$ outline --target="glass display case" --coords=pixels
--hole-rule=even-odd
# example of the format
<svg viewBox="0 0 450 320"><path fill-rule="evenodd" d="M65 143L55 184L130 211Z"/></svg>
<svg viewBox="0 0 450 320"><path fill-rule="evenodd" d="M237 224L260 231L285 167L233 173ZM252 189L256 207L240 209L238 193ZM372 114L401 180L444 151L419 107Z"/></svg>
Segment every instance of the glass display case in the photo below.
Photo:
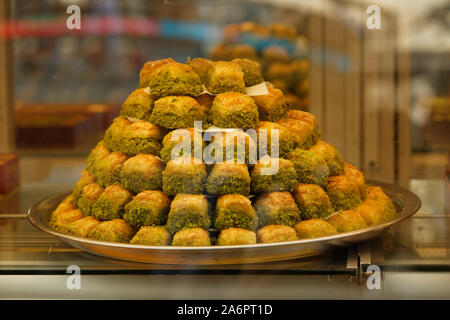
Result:
<svg viewBox="0 0 450 320"><path fill-rule="evenodd" d="M326 0L314 1L292 0L194 0L119 1L5 0L0 5L0 299L338 299L450 299L450 196L449 173L450 123L449 67L450 33L448 23L448 1L404 1ZM128 204L141 193L159 190L171 206L164 214L170 218L178 194L197 194L216 206L210 220L217 219L216 197L242 197L237 210L256 213L258 228L234 226L254 234L255 242L265 242L261 231L265 210L259 211L257 202L267 194L274 195L271 205L292 202L300 217L294 223L278 220L265 225L283 225L293 230L296 242L301 235L296 223L316 218L326 222L335 213L352 211L370 198L363 189L373 181L397 187L420 198L420 209L389 225L371 238L330 248L310 255L247 263L238 259L231 263L146 263L93 254L31 224L28 210L47 197L72 191L85 175L96 176L85 185L98 184L103 195L110 186L119 185L122 193L112 193L112 202L124 195ZM169 187L169 161L163 155L168 133L193 126L201 118L204 122L199 129L202 133L223 128L256 129L255 144L261 145L261 128L280 128L279 158L293 163L295 185L277 181L268 189L256 187L258 162L241 164L248 177L248 191L218 191L211 177L215 174L233 174L207 162L200 192L192 191L198 176L184 166ZM325 156L328 183L299 177L305 163L314 162L306 157L320 141L333 146L345 163L364 175L360 203L349 207L333 201L330 179L345 173L333 174L333 167ZM328 216L309 216L297 184L318 186L331 202L333 211ZM162 163L159 186L153 187L152 166L139 183L125 183L125 163L140 156L142 169L150 161ZM102 139L108 154L124 154L119 173L100 178L100 164L89 167ZM81 213L105 223L113 220L104 216L113 213L136 229L163 225L124 218L125 204L116 210L109 207L100 215ZM288 123L300 116L315 123L312 143ZM260 115L256 123L250 123L251 112L240 118L231 110L249 100ZM219 243L224 228L211 222L200 227L209 232L210 244ZM221 96L231 92L241 97L220 110ZM155 135L148 139L130 130L139 125ZM396 195L385 190L398 213L407 204L394 202ZM252 62L257 64L257 80L250 79ZM70 281L76 271L81 272L81 285ZM159 146L158 153L145 143L151 140ZM184 228L175 229L166 224L172 236ZM173 114L190 106L192 113ZM158 72L169 64L174 71ZM274 95L270 103L259 97ZM150 113L140 109L147 102ZM368 229L384 222L368 223ZM77 202L71 210L82 209ZM299 148L303 158L295 158ZM171 80L167 87L157 85ZM292 146L283 140L290 136ZM171 95L173 102L162 101ZM56 207L48 209L49 218ZM107 178L119 180L102 183ZM189 214L199 207L189 207ZM198 79L199 89L192 84Z"/></svg>

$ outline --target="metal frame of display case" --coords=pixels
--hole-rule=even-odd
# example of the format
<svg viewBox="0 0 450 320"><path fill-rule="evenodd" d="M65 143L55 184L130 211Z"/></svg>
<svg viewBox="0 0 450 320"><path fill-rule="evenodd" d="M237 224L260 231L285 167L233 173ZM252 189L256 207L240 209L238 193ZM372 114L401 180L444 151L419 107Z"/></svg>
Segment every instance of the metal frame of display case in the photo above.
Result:
<svg viewBox="0 0 450 320"><path fill-rule="evenodd" d="M68 298L99 299L168 299L185 298L187 292L192 299L254 298L299 299L344 299L418 299L448 299L449 267L448 234L450 219L445 215L417 215L392 228L380 237L359 245L336 251L331 254L308 258L264 263L237 265L196 266L188 265L179 266L155 264L143 264L104 258L89 254L63 243L53 236L35 229L27 222L25 214L0 214L0 288L0 298L39 298L62 299ZM70 275L66 269L72 265L80 266L82 290L68 290L65 283ZM369 267L375 265L381 269L381 285L379 289L368 288L366 284L371 281L373 270Z"/></svg>

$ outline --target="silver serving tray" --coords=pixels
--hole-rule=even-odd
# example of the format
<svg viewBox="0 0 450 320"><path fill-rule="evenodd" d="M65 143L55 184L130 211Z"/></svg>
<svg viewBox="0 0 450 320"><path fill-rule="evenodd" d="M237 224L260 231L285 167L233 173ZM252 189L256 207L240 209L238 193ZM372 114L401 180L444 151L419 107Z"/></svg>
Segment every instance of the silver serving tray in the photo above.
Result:
<svg viewBox="0 0 450 320"><path fill-rule="evenodd" d="M358 230L325 237L276 243L228 246L190 247L155 246L138 245L132 244L101 241L78 237L71 234L56 231L48 226L48 222L52 213L58 205L70 192L61 193L47 198L34 205L28 212L28 218L34 226L57 237L62 241L74 247L93 254L116 259L138 262L183 265L202 265L250 263L285 260L311 256L321 254L333 248L352 245L369 240L379 235L389 227L415 214L421 206L420 197L409 191L396 185L371 181L367 181L368 185L380 186L393 203L397 213L396 218L382 224Z"/></svg>

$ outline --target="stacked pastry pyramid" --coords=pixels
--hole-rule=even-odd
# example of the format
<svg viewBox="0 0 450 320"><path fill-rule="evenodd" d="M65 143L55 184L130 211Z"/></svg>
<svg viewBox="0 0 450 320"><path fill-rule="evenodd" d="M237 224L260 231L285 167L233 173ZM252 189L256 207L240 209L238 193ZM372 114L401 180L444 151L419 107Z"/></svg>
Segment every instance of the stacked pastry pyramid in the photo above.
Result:
<svg viewBox="0 0 450 320"><path fill-rule="evenodd" d="M92 151L87 159L87 166L71 195L64 200L52 214L49 224L57 230L98 240L150 245L196 246L249 244L286 241L332 235L381 223L395 216L395 211L389 199L380 188L365 185L364 176L357 168L345 162L333 146L321 140L316 119L311 113L288 109L283 92L264 82L259 64L249 59L242 59L237 62L214 61L198 58L183 64L168 58L146 63L140 73L140 88L131 93L122 106L121 114L106 131L104 137Z"/></svg>

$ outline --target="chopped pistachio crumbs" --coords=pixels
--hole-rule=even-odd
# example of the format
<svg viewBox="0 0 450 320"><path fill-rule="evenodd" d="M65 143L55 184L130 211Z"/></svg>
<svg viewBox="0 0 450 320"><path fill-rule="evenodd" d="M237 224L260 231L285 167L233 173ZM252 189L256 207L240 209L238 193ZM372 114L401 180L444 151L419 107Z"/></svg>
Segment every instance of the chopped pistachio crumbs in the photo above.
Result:
<svg viewBox="0 0 450 320"><path fill-rule="evenodd" d="M250 191L250 176L248 171L248 167L244 164L233 163L229 164L223 163L225 164L215 164L206 181L206 191L210 194L220 195L227 194L238 194L249 195Z"/></svg>
<svg viewBox="0 0 450 320"><path fill-rule="evenodd" d="M211 164L215 163L219 164L224 163L238 163L251 165L256 163L257 155L256 132L250 133L239 130L224 133L220 132L216 132L211 138L211 142L205 147L204 154L205 163Z"/></svg>
<svg viewBox="0 0 450 320"><path fill-rule="evenodd" d="M286 100L282 91L278 89L268 86L269 93L265 95L253 96L252 98L255 102L259 110L260 120L264 121L268 121L275 122L284 118L288 110L288 106Z"/></svg>
<svg viewBox="0 0 450 320"><path fill-rule="evenodd" d="M248 86L253 86L264 82L264 77L263 79L261 67L259 63L255 61L245 58L237 58L233 60L232 61L240 66L242 71L244 74L244 78L245 86L250 87Z"/></svg>
<svg viewBox="0 0 450 320"><path fill-rule="evenodd" d="M238 128L245 130L258 127L259 121L259 115L258 108L252 98L244 94L237 92L229 92L222 93L216 96L210 109L208 115L208 120L216 126L222 128Z"/></svg>
<svg viewBox="0 0 450 320"><path fill-rule="evenodd" d="M97 182L100 186L105 187L111 185L120 183L120 174L124 163L129 157L121 152L112 152L112 153L100 161L97 166L97 173L96 171Z"/></svg>
<svg viewBox="0 0 450 320"><path fill-rule="evenodd" d="M282 119L277 122L287 128L293 133L295 137L296 147L302 149L308 149L315 145L321 134L318 128L317 123L317 119L309 113L298 110L291 110L286 113L286 118Z"/></svg>
<svg viewBox="0 0 450 320"><path fill-rule="evenodd" d="M172 159L183 156L188 156L184 153L190 151L190 155L194 156L198 154L202 155L203 151L206 146L206 142L203 140L202 133L193 128L180 128L182 129L177 129L170 132L165 136L162 142L163 146L161 150L161 158L164 163L168 162Z"/></svg>
<svg viewBox="0 0 450 320"><path fill-rule="evenodd" d="M252 191L255 193L263 193L279 191L285 191L292 192L297 185L297 174L294 166L291 161L282 158L276 159L267 157L258 161L251 171L251 179ZM276 166L279 168L275 173L266 174L264 171Z"/></svg>
<svg viewBox="0 0 450 320"><path fill-rule="evenodd" d="M209 92L216 94L228 92L236 92L245 93L245 88L244 73L241 68L239 64L233 62L217 61L219 62L214 62L213 66L208 70L207 81L205 85Z"/></svg>
<svg viewBox="0 0 450 320"><path fill-rule="evenodd" d="M73 200L72 200L75 205L81 196L84 187L89 184L95 183L96 181L95 177L93 176L85 170L86 171L83 171L81 179L76 183L73 189L72 194Z"/></svg>
<svg viewBox="0 0 450 320"><path fill-rule="evenodd" d="M148 190L160 190L162 187L162 175L165 165L159 158L151 154L140 154L130 158L123 164L120 174L120 180L122 185L127 189L135 193L139 193Z"/></svg>
<svg viewBox="0 0 450 320"><path fill-rule="evenodd" d="M345 190L335 189L332 184L329 184L327 188L327 193L331 202L336 211L343 210L348 210L354 208L363 202L362 200L358 189L354 188L349 188L351 189Z"/></svg>
<svg viewBox="0 0 450 320"><path fill-rule="evenodd" d="M329 166L330 176L340 175L344 173L344 160L335 147L321 140L319 140L316 144L312 146L309 150L310 151L320 155L324 158L328 165Z"/></svg>
<svg viewBox="0 0 450 320"><path fill-rule="evenodd" d="M87 164L86 169L92 176L94 176L98 169L97 164L111 153L107 147L106 147L104 142L102 139L97 145L90 153L86 161Z"/></svg>
<svg viewBox="0 0 450 320"><path fill-rule="evenodd" d="M226 229L232 227L242 228L255 231L258 225L258 216L253 208L250 200L245 196L234 194L235 195L230 194L219 197L216 204L215 219L214 225L219 230Z"/></svg>
<svg viewBox="0 0 450 320"><path fill-rule="evenodd" d="M127 99L122 105L120 115L124 117L132 118L137 119L148 121L150 120L150 116L152 112L155 100L155 97L147 93L147 92L144 88L140 88L133 91Z"/></svg>
<svg viewBox="0 0 450 320"><path fill-rule="evenodd" d="M165 64L159 68L153 73L148 85L151 94L157 97L163 97L175 95L185 96L190 96L194 97L199 95L203 90L200 78L192 69L190 66L181 63L173 62Z"/></svg>
<svg viewBox="0 0 450 320"><path fill-rule="evenodd" d="M122 135L126 128L130 126L133 123L127 119L123 117L117 117L106 131L103 139L105 147L106 147L111 151L120 151L118 147L123 141L123 135Z"/></svg>
<svg viewBox="0 0 450 320"><path fill-rule="evenodd" d="M326 191L331 202L335 210L348 210L354 208L363 202L366 196L364 177L362 173L350 164L346 163L344 165L344 172L342 175L330 177L326 187Z"/></svg>
<svg viewBox="0 0 450 320"><path fill-rule="evenodd" d="M200 194L204 191L204 186L207 176L206 171L206 167L204 163L196 163L196 161L193 157L189 158L183 157L179 157L168 162L166 167L162 173L162 185L163 192L169 196L175 196L180 193Z"/></svg>
<svg viewBox="0 0 450 320"><path fill-rule="evenodd" d="M128 155L137 155L142 153L158 155L162 147L161 143L166 131L162 128L145 121L137 121L119 130L112 130L109 135L104 138L106 146L113 151L118 151Z"/></svg>
<svg viewBox="0 0 450 320"><path fill-rule="evenodd" d="M164 193L158 190L147 190L135 196L124 208L125 212L122 218L132 226L138 228L144 226L157 226L166 224L168 214L170 209L170 200Z"/></svg>
<svg viewBox="0 0 450 320"><path fill-rule="evenodd" d="M88 185L83 188L82 193L77 203L78 208L83 214L87 215L91 215L91 210L93 205L104 191L104 189L100 185L96 183L93 183Z"/></svg>
<svg viewBox="0 0 450 320"><path fill-rule="evenodd" d="M292 196L287 192L273 192L271 193L266 193L258 196L254 204L254 207L257 213L259 220L259 225L262 226L274 224L281 225L293 226L302 219L300 217L300 212Z"/></svg>
<svg viewBox="0 0 450 320"><path fill-rule="evenodd" d="M210 218L211 214L211 206L205 195L183 194L180 193L176 195L171 204L166 227L173 234L182 229L187 228L194 228L198 227L206 229L210 227L211 222Z"/></svg>
<svg viewBox="0 0 450 320"><path fill-rule="evenodd" d="M165 58L167 59L163 59L152 61L150 61L146 62L140 72L139 78L140 78L139 88L145 88L149 86L149 81L153 78L154 72L164 65L173 62L177 62L171 58Z"/></svg>
<svg viewBox="0 0 450 320"><path fill-rule="evenodd" d="M90 214L94 217L103 220L110 220L118 218L122 218L124 212L124 208L127 203L131 201L132 197L131 193L120 185L116 184L105 188L104 192L101 194L92 206Z"/></svg>
<svg viewBox="0 0 450 320"><path fill-rule="evenodd" d="M194 98L186 96L167 96L156 100L154 108L150 120L153 123L164 128L173 129L194 127L194 121L206 121L206 114L201 106Z"/></svg>
<svg viewBox="0 0 450 320"><path fill-rule="evenodd" d="M208 81L208 77L209 71L214 65L214 61L208 59L202 58L197 58L190 60L190 59L185 63L188 65L192 68L195 73L199 76L202 83L206 83Z"/></svg>
<svg viewBox="0 0 450 320"><path fill-rule="evenodd" d="M300 149L296 149L289 153L287 157L293 163L297 173L297 178L299 182L306 183L316 184L320 186L325 187L327 183L329 175L329 169L328 165L325 160L321 155L306 150Z"/></svg>
<svg viewBox="0 0 450 320"><path fill-rule="evenodd" d="M277 123L273 122L265 121L261 121L256 129L259 149L260 159L263 155L263 150L260 149L266 145L267 151L267 155L270 155L272 157L286 157L288 153L295 149L295 138L293 133L287 128ZM278 154L273 154L276 152L272 149L272 145L278 147Z"/></svg>
<svg viewBox="0 0 450 320"><path fill-rule="evenodd" d="M334 213L334 209L328 196L324 190L320 186L312 184L306 184L300 183L294 191L293 194L295 200L300 210L302 219L306 220L316 218L324 219L333 213Z"/></svg>

